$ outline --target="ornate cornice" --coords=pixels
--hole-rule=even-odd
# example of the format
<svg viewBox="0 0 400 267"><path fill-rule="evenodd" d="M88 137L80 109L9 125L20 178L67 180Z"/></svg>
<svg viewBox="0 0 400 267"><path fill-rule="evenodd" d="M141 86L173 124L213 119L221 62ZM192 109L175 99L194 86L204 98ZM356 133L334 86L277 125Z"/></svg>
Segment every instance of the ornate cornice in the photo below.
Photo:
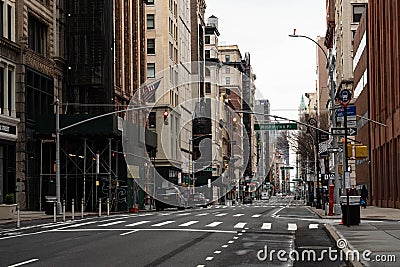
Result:
<svg viewBox="0 0 400 267"><path fill-rule="evenodd" d="M27 51L27 52L24 63L28 66L47 75L51 77L53 77L55 70L55 65L53 61L47 58L37 54L30 51Z"/></svg>

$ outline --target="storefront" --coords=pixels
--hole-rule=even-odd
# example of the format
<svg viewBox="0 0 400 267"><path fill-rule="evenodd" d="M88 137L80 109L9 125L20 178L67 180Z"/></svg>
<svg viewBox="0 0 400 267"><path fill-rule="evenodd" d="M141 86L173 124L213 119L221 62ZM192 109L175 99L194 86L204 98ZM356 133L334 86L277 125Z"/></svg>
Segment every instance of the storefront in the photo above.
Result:
<svg viewBox="0 0 400 267"><path fill-rule="evenodd" d="M14 195L14 200L15 202L16 180L15 172L16 156L16 149L17 129L17 124L18 120L0 115L0 203L4 203L6 195L10 194Z"/></svg>

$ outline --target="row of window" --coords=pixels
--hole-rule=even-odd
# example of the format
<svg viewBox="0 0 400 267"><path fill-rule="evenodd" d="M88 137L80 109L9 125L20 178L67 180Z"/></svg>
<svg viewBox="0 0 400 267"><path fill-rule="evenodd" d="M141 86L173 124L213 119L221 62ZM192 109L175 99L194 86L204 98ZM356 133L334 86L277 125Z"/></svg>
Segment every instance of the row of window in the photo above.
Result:
<svg viewBox="0 0 400 267"><path fill-rule="evenodd" d="M15 110L15 103L13 103L13 94L15 94L15 91L13 89L15 81L15 68L11 68L11 66L8 66L8 68L1 66L0 69L0 114L6 115L7 116L11 116L11 110Z"/></svg>
<svg viewBox="0 0 400 267"><path fill-rule="evenodd" d="M13 41L15 40L13 30L14 32L14 28L15 22L14 24L15 17L15 13L14 9L15 9L14 3L13 3L6 1L0 1L0 37L3 37Z"/></svg>
<svg viewBox="0 0 400 267"><path fill-rule="evenodd" d="M169 0L169 9L176 19L178 14L177 11L177 3L175 1L171 0Z"/></svg>

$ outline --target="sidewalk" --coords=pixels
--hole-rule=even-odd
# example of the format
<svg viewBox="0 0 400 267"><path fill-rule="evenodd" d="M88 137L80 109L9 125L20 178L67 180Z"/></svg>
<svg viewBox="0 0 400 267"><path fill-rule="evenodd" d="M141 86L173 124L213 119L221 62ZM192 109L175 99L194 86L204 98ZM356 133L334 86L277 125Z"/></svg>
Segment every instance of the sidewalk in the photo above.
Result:
<svg viewBox="0 0 400 267"><path fill-rule="evenodd" d="M384 208L369 206L365 209L361 208L360 217L361 215L361 221L360 225L353 225L349 227L339 224L338 221L342 216L326 216L325 211L320 209L309 208L322 218L327 219L336 219L326 225L327 231L336 242L341 242L345 244L344 253L352 252L355 250L359 252L360 257L359 261L350 257L349 262L350 266L399 266L400 258L400 209ZM363 257L363 252L370 250L372 255L365 255L368 257ZM386 259L386 263L381 261Z"/></svg>

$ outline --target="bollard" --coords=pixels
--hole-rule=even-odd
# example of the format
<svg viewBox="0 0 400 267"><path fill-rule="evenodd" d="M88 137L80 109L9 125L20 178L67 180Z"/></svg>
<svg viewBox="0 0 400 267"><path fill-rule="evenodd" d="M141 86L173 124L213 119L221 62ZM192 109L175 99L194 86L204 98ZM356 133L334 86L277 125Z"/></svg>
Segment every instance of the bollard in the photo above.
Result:
<svg viewBox="0 0 400 267"><path fill-rule="evenodd" d="M101 198L99 198L99 217L101 217Z"/></svg>
<svg viewBox="0 0 400 267"><path fill-rule="evenodd" d="M20 228L20 211L19 204L17 204L17 209L16 207L17 211L17 228Z"/></svg>
<svg viewBox="0 0 400 267"><path fill-rule="evenodd" d="M74 220L74 199L72 199L72 220Z"/></svg>
<svg viewBox="0 0 400 267"><path fill-rule="evenodd" d="M83 220L84 214L84 200L82 197L81 206L81 217Z"/></svg>
<svg viewBox="0 0 400 267"><path fill-rule="evenodd" d="M107 198L107 216L111 215L110 214L110 207L109 204L110 206L109 199L109 198Z"/></svg>
<svg viewBox="0 0 400 267"><path fill-rule="evenodd" d="M57 211L56 210L56 203L54 200L53 205L53 222L56 223L57 222L56 215Z"/></svg>
<svg viewBox="0 0 400 267"><path fill-rule="evenodd" d="M62 206L63 204L62 208L63 218L63 222L65 222L66 221L65 216L65 200L63 200Z"/></svg>

